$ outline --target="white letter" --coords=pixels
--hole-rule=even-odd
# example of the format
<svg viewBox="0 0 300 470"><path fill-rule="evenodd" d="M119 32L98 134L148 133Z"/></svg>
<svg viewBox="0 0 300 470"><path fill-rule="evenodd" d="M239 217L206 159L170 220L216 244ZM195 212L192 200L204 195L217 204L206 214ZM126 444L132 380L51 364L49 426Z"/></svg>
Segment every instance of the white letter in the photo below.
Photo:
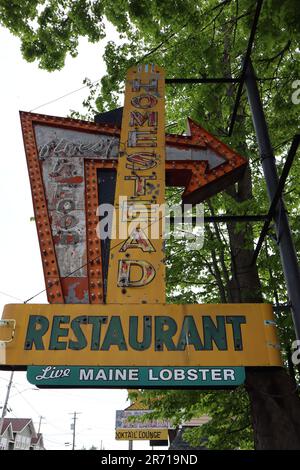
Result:
<svg viewBox="0 0 300 470"><path fill-rule="evenodd" d="M157 381L158 379L158 377L154 377L153 373L153 369L149 369L149 380L152 381Z"/></svg>
<svg viewBox="0 0 300 470"><path fill-rule="evenodd" d="M161 380L162 380L166 381L171 379L172 377L172 371L168 369L164 369L160 371L160 376ZM166 372L166 377L165 375Z"/></svg>
<svg viewBox="0 0 300 470"><path fill-rule="evenodd" d="M300 340L294 340L292 344L292 349L296 349L295 350L293 353L291 358L294 365L298 365L300 362Z"/></svg>
<svg viewBox="0 0 300 470"><path fill-rule="evenodd" d="M114 222L115 218L114 215L115 209L113 205L109 204L102 204L98 206L96 212L96 216L100 216L100 220L97 225L96 230L97 235L100 240L105 240L108 238L112 239L116 239L116 227Z"/></svg>
<svg viewBox="0 0 300 470"><path fill-rule="evenodd" d="M86 373L86 370L84 369L80 369L80 380L93 380L93 369L89 369Z"/></svg>
<svg viewBox="0 0 300 470"><path fill-rule="evenodd" d="M213 369L212 372L212 380L222 380L221 374L221 370L219 369Z"/></svg>
<svg viewBox="0 0 300 470"><path fill-rule="evenodd" d="M180 380L184 380L185 378L185 373L183 369L175 369L174 372L174 379L179 381Z"/></svg>
<svg viewBox="0 0 300 470"><path fill-rule="evenodd" d="M295 88L299 88L292 94L292 100L293 104L299 104L300 102L300 80L295 80L292 84L292 88L297 89Z"/></svg>
<svg viewBox="0 0 300 470"><path fill-rule="evenodd" d="M224 380L234 380L235 378L234 374L234 370L232 369L224 369L223 374L224 372Z"/></svg>
<svg viewBox="0 0 300 470"><path fill-rule="evenodd" d="M196 369L189 369L187 372L188 380L195 381L193 380L197 380L198 376Z"/></svg>
<svg viewBox="0 0 300 470"><path fill-rule="evenodd" d="M205 381L207 380L207 374L209 371L209 369L199 369L199 371L202 376L202 380Z"/></svg>

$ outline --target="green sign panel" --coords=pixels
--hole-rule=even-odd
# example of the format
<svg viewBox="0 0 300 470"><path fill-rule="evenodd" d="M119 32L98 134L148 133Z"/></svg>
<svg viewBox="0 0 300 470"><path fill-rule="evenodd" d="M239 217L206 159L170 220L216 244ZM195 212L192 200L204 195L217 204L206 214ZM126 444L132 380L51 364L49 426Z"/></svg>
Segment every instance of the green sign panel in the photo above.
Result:
<svg viewBox="0 0 300 470"><path fill-rule="evenodd" d="M182 387L232 387L240 385L245 381L245 371L244 367L133 367L123 367L107 366L103 367L73 366L30 366L27 370L27 378L29 382L39 387L59 388L68 387L128 388L163 387L171 388Z"/></svg>

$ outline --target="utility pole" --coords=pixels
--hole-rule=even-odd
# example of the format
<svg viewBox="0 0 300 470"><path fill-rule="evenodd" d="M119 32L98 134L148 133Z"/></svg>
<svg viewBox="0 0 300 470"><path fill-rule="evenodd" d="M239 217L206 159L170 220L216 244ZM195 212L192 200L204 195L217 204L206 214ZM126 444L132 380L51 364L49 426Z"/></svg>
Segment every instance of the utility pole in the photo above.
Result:
<svg viewBox="0 0 300 470"><path fill-rule="evenodd" d="M6 396L2 411L1 417L0 420L0 431L1 433L2 426L5 416L7 412L7 408L10 392L13 380L14 371L12 371L10 377L9 383L8 383Z"/></svg>
<svg viewBox="0 0 300 470"><path fill-rule="evenodd" d="M296 335L297 339L300 339L300 271L297 256L292 237L287 215L282 198L280 196L274 216L277 239L283 270L288 292ZM270 139L267 125L254 71L251 60L249 60L245 78L245 83L254 126L264 175L266 182L269 200L272 202L278 186L278 177L274 154Z"/></svg>
<svg viewBox="0 0 300 470"><path fill-rule="evenodd" d="M7 412L7 407L10 393L13 380L14 371L12 371L10 377L9 383L8 383L6 396L4 404L2 411L1 419L4 419Z"/></svg>
<svg viewBox="0 0 300 470"><path fill-rule="evenodd" d="M74 411L74 413L70 413L73 415L73 423L71 423L71 428L73 431L73 437L72 450L75 450L75 446L76 430L76 420L78 419L77 415L81 413L77 413L79 412Z"/></svg>
<svg viewBox="0 0 300 470"><path fill-rule="evenodd" d="M38 435L40 433L41 425L42 420L46 418L42 416L40 416L38 430Z"/></svg>

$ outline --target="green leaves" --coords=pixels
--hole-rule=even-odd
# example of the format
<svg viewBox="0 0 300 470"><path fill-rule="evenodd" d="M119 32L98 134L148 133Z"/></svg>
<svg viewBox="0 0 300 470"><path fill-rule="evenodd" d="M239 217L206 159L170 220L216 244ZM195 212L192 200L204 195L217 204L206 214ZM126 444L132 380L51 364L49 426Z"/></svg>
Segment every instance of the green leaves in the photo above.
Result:
<svg viewBox="0 0 300 470"><path fill-rule="evenodd" d="M101 80L101 89L89 83L89 95L85 103L90 117L97 111L104 112L121 105L125 74L128 67L139 62L155 62L164 67L168 77L238 77L242 69L242 61L247 47L256 2L248 0L233 1L201 0L80 0L75 2L70 0L0 0L0 22L21 39L23 56L29 61L38 60L40 67L50 71L62 68L67 54L76 55L80 36L85 36L92 42L100 41L105 35L104 20L108 19L122 35L121 41L111 38L106 47L104 58L108 72ZM242 224L213 224L206 227L204 247L196 251L189 250L185 242L173 236L166 243L167 269L167 302L186 303L198 303L228 301L249 298L249 291L270 303L287 303L287 295L274 232L272 226L257 262L261 290L255 268L245 282L237 283L243 272L247 272L249 261L261 229L262 223ZM268 211L269 205L246 93L242 96L233 135L229 138L227 133L238 85L230 84L167 85L166 104L167 122L174 133L183 133L186 117L191 116L216 136L248 158L251 171L239 183L205 203L205 214L262 214ZM265 0L257 28L252 57L267 117L271 139L276 149L276 158L281 171L293 135L298 132L300 105L292 104L292 82L300 77L299 45L300 40L298 0ZM143 397L156 416L173 418L176 425L190 417L208 413L212 420L203 426L189 431L186 436L194 445L205 439L209 448L224 449L246 449L254 447L250 423L248 397L242 387L234 392L166 391L142 391ZM300 186L300 162L296 157L285 188L285 199L297 251L300 254L299 208ZM293 338L293 331L290 312L278 309L276 316L282 347L288 360L288 346ZM169 189L167 197L174 202L180 200L180 190Z"/></svg>
<svg viewBox="0 0 300 470"><path fill-rule="evenodd" d="M103 18L103 10L100 6L100 2L81 0L75 2L66 0L12 1L0 0L0 23L6 27L14 34L21 38L21 48L24 58L31 62L38 59L40 67L49 71L58 70L64 66L66 56L69 54L73 57L77 55L78 40L80 36L87 36L90 42L97 42L105 36Z"/></svg>

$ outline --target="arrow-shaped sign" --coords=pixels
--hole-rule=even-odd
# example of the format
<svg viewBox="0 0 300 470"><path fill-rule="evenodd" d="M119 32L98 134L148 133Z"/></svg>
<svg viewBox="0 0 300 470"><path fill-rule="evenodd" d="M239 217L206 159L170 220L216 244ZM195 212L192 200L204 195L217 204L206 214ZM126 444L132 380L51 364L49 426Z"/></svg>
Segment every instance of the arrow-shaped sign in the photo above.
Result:
<svg viewBox="0 0 300 470"><path fill-rule="evenodd" d="M21 112L21 119L35 214L49 303L103 303L103 287L106 277L103 267L107 255L104 244L100 244L95 231L100 218L96 214L99 202L113 202L116 169L118 161L120 130L118 126L107 124L100 124L78 120ZM247 163L245 159L189 118L189 135L166 134L166 185L184 187L183 202L195 204L202 201L232 184L240 177ZM106 190L102 191L101 181L105 183Z"/></svg>

